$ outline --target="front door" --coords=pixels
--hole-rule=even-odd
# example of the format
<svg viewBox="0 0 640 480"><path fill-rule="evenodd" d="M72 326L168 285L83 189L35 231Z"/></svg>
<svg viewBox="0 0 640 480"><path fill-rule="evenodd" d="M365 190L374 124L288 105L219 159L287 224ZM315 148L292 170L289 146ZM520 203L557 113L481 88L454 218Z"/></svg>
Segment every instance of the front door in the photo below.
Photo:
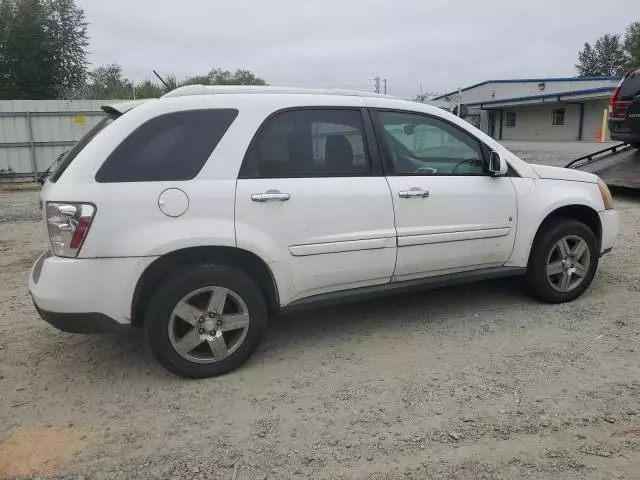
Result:
<svg viewBox="0 0 640 480"><path fill-rule="evenodd" d="M291 279L293 292L280 294L283 303L320 293L389 282L395 265L396 242L391 194L377 157L372 161L365 134L364 121L370 122L361 109L308 108L280 112L265 122L252 142L242 167L236 190L236 234L238 247L257 253L270 264L272 270ZM281 278L281 285L288 283Z"/></svg>
<svg viewBox="0 0 640 480"><path fill-rule="evenodd" d="M516 194L509 177L490 177L486 170L488 150L469 132L438 117L416 113L392 111L374 111L377 136L384 155L388 181L393 195L398 244L397 263L393 279L398 281L427 276L503 265L507 260L513 247L517 221Z"/></svg>

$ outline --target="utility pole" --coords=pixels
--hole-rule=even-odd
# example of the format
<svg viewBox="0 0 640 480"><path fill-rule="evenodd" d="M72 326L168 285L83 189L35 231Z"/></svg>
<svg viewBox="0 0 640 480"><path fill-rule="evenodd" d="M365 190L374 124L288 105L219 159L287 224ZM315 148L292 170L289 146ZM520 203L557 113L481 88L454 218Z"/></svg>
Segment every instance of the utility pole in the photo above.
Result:
<svg viewBox="0 0 640 480"><path fill-rule="evenodd" d="M383 80L384 84L384 93L386 96L387 92L387 80L386 78Z"/></svg>
<svg viewBox="0 0 640 480"><path fill-rule="evenodd" d="M375 93L380 93L380 77L376 76L375 79Z"/></svg>

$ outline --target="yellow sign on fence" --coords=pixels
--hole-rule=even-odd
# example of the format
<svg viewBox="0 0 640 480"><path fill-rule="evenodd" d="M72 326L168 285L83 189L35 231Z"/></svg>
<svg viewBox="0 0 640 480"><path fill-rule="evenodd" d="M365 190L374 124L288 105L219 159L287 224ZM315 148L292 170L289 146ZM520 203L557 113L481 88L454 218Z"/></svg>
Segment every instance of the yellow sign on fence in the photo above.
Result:
<svg viewBox="0 0 640 480"><path fill-rule="evenodd" d="M82 125L86 123L86 117L85 115L77 114L72 117L72 122L75 124Z"/></svg>

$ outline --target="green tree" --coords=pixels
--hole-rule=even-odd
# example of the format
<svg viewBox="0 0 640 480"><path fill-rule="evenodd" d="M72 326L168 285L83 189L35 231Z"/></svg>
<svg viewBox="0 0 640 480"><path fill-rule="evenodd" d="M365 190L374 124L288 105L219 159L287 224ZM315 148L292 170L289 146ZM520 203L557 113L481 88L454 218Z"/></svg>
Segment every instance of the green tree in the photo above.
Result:
<svg viewBox="0 0 640 480"><path fill-rule="evenodd" d="M40 0L17 1L13 0L0 0L0 98L53 98L54 90L47 77L49 67L47 43L47 36L45 31L46 13L44 6Z"/></svg>
<svg viewBox="0 0 640 480"><path fill-rule="evenodd" d="M640 22L635 22L627 26L625 33L624 43L625 59L625 70L630 70L634 68L640 67Z"/></svg>
<svg viewBox="0 0 640 480"><path fill-rule="evenodd" d="M197 84L208 85L266 85L265 80L257 76L249 70L237 69L234 73L228 70L218 69L213 69L206 75L201 75L189 77L179 84L180 86Z"/></svg>
<svg viewBox="0 0 640 480"><path fill-rule="evenodd" d="M583 50L579 52L578 57L578 63L576 66L581 76L593 76L597 75L598 67L598 59L594 50L589 43L585 43Z"/></svg>
<svg viewBox="0 0 640 480"><path fill-rule="evenodd" d="M606 34L598 38L592 47L589 43L585 43L584 49L578 53L578 62L576 66L581 76L603 76L622 75L625 70L625 56L623 44L620 34Z"/></svg>
<svg viewBox="0 0 640 480"><path fill-rule="evenodd" d="M115 64L109 64L109 65L98 67L89 73L89 81L85 86L81 95L86 98L93 99L128 99L133 98L134 88L131 81L123 77L121 65Z"/></svg>
<svg viewBox="0 0 640 480"><path fill-rule="evenodd" d="M47 99L61 98L83 85L86 74L87 25L83 10L77 7L73 0L0 0L0 98L26 99L30 98Z"/></svg>
<svg viewBox="0 0 640 480"><path fill-rule="evenodd" d="M136 99L157 98L164 94L165 92L164 86L147 79L139 84L135 84L135 89Z"/></svg>
<svg viewBox="0 0 640 480"><path fill-rule="evenodd" d="M48 13L46 25L46 30L48 38L51 79L56 87L58 97L66 95L85 82L87 65L86 50L88 45L87 30L87 24L83 10L76 6L74 0L46 0L46 8Z"/></svg>

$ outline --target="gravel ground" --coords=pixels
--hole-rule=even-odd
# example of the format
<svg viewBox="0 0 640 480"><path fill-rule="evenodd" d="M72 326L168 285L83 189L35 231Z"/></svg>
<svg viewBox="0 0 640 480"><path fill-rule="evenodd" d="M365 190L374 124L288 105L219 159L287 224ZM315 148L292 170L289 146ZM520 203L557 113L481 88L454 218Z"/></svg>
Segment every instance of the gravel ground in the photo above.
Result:
<svg viewBox="0 0 640 480"><path fill-rule="evenodd" d="M621 142L608 142L604 143L586 142L535 142L513 141L503 141L504 146L524 160L531 163L559 166L563 167L572 160L585 155L619 144Z"/></svg>
<svg viewBox="0 0 640 480"><path fill-rule="evenodd" d="M168 374L154 361L140 332L119 336L85 336L60 333L38 319L25 286L30 265L45 246L35 191L0 192L0 272L0 478L128 479L137 478L221 479L322 478L583 479L640 478L640 317L640 196L615 196L623 225L616 250L602 260L596 279L585 295L569 305L541 305L523 295L514 281L494 281L274 318L259 350L240 371L214 379L188 382Z"/></svg>

